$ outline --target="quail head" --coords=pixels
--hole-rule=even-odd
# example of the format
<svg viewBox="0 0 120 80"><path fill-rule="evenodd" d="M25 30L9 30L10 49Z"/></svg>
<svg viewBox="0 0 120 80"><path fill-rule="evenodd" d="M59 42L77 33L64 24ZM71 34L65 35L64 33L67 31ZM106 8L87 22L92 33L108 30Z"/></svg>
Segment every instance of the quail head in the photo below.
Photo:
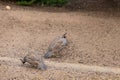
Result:
<svg viewBox="0 0 120 80"><path fill-rule="evenodd" d="M52 41L47 50L47 52L44 56L44 58L51 58L53 56L60 55L58 53L63 49L64 49L68 42L67 43L66 34L68 33L63 34L63 35L56 38Z"/></svg>

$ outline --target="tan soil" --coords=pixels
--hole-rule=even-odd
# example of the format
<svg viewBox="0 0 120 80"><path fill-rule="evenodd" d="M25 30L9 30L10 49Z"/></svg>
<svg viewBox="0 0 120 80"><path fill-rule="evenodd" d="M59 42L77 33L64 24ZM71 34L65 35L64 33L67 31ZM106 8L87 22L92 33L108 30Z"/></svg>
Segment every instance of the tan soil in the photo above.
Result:
<svg viewBox="0 0 120 80"><path fill-rule="evenodd" d="M42 55L43 54L45 53L48 46L53 39L57 36L61 35L66 32L68 33L67 37L69 41L69 45L61 53L63 56L60 58L50 59L47 61L56 61L62 63L62 62L72 64L83 64L91 66L102 66L113 67L114 69L119 68L120 64L120 35L120 17L120 12L109 11L109 12L86 11L71 11L59 9L52 9L48 8L46 9L27 7L22 7L11 5L12 10L6 10L5 7L5 3L4 5L0 3L0 56L1 58L6 57L8 57L8 59L15 58L20 58L27 54L28 50L31 51L40 51ZM78 72L70 69L61 69L57 65L58 69L51 68L46 71L42 71L32 68L28 65L29 66L19 64L21 63L17 63L11 64L13 63L5 60L1 61L0 62L0 80L59 80L111 80L118 80L120 79L120 75L114 74L110 72L108 73L101 72L99 71L95 72L91 71L86 72L82 71Z"/></svg>
<svg viewBox="0 0 120 80"><path fill-rule="evenodd" d="M90 65L92 66L88 65L78 64L71 63L67 63L61 62L62 63L58 62L48 61L44 60L45 64L47 65L47 69L52 69L50 68L56 69L67 70L71 70L72 71L73 70L79 72L90 72L88 71L93 72L107 73L120 74L120 68L105 67ZM21 59L12 58L4 57L0 57L0 62L5 65L14 66L18 66L19 68L20 64L22 64L20 60Z"/></svg>

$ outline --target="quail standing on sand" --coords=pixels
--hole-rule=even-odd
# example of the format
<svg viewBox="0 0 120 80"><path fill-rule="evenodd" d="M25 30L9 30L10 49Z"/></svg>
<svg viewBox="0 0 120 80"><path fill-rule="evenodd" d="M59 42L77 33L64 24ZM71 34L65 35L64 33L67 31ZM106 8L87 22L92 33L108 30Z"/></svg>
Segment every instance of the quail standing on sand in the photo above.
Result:
<svg viewBox="0 0 120 80"><path fill-rule="evenodd" d="M30 52L30 53L26 55L23 59L20 59L24 65L26 62L28 63L35 67L39 68L37 69L46 70L47 68L47 67L44 63L42 56L38 53Z"/></svg>
<svg viewBox="0 0 120 80"><path fill-rule="evenodd" d="M56 38L52 41L48 48L47 52L44 56L44 58L50 58L57 55L62 49L64 49L68 42L67 43L66 34L68 33L63 34L63 35Z"/></svg>

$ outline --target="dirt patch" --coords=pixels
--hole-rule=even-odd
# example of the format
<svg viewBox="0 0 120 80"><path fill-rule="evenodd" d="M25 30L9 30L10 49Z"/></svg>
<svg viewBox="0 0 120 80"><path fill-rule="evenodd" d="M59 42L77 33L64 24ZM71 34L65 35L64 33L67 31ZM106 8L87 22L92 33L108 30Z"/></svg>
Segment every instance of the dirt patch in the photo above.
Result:
<svg viewBox="0 0 120 80"><path fill-rule="evenodd" d="M64 11L46 10L35 8L27 7L20 7L12 5L11 6L12 10L6 10L5 7L7 5L1 5L0 14L0 57L16 58L20 58L24 56L30 50L36 51L40 51L40 54L44 54L46 51L48 46L53 39L58 36L61 35L66 32L68 33L67 37L69 41L69 46L60 53L63 55L61 58L57 58L49 59L50 61L54 61L79 64L80 63L84 64L91 65L114 67L119 67L120 65L120 54L119 56L120 50L120 40L119 42L120 36L120 22L120 16L119 12L100 12L92 11L94 12L86 11L79 11L75 12L69 11L65 12L65 9ZM59 70L49 69L47 71L43 72L39 70L32 68L25 67L10 66L0 63L0 72L1 70L0 80L10 80L14 79L19 80L25 79L26 80L34 80L43 78L43 80L57 80L59 74L65 78L65 80L72 80L78 79L85 80L93 80L98 79L102 80L110 79L114 80L115 78L119 80L120 79L119 75L112 74L114 75L109 74L90 72L79 72ZM10 74L16 74L14 75L8 75Z"/></svg>
<svg viewBox="0 0 120 80"><path fill-rule="evenodd" d="M51 61L45 60L44 61L47 66L47 69L52 69L63 70L73 72L71 71L78 72L97 72L101 73L116 74L120 74L120 68L105 67L99 66L90 65L92 66L88 65L84 65L82 64L68 63L60 62L55 61L57 62L53 61L55 62ZM27 65L23 65L19 58L14 58L4 57L0 57L0 61L2 65L3 64L9 66L24 67L26 66L26 69L28 67L29 69L30 65L26 64Z"/></svg>
<svg viewBox="0 0 120 80"><path fill-rule="evenodd" d="M77 9L81 9L94 10L105 10L103 11L111 9L116 9L120 7L120 1L118 0L74 0L76 1L72 0L69 0L69 4L68 2L67 7L75 9L76 8Z"/></svg>

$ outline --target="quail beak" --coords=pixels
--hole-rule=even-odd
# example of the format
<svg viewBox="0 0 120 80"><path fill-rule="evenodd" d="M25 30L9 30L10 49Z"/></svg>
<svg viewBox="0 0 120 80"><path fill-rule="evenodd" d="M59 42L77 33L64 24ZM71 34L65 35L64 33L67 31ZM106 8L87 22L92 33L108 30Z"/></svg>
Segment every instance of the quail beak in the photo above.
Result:
<svg viewBox="0 0 120 80"><path fill-rule="evenodd" d="M20 59L20 60L24 65L25 61L22 60L24 59Z"/></svg>

